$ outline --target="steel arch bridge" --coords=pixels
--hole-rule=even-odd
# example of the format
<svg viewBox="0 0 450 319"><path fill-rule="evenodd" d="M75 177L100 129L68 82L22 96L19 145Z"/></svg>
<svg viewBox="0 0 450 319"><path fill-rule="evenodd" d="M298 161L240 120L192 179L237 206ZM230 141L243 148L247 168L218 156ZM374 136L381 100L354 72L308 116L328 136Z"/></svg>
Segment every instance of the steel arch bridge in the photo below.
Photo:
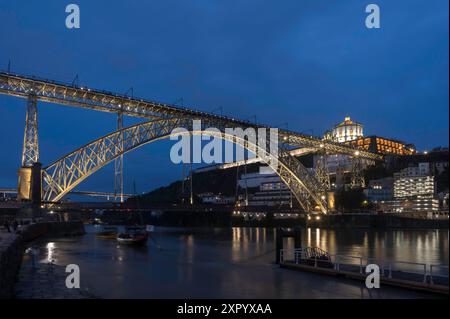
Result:
<svg viewBox="0 0 450 319"><path fill-rule="evenodd" d="M59 200L85 179L112 161L126 153L152 142L167 138L172 135L191 134L199 134L217 137L240 146L250 151L260 154L265 153L260 159L274 170L288 187L305 211L310 211L316 208L325 213L327 209L324 195L326 190L322 186L294 156L290 155L289 151L283 143L283 137L279 141L278 156L269 152L259 144L254 144L243 136L238 136L226 133L223 123L211 120L201 123L202 127L199 131L193 130L191 119L169 118L171 119L160 119L142 123L116 131L97 139L90 143L64 156L55 162L42 169L42 200L49 202L54 202ZM183 133L173 133L176 128L183 128L187 131ZM209 130L212 126L220 130ZM270 143L267 139L266 146Z"/></svg>
<svg viewBox="0 0 450 319"><path fill-rule="evenodd" d="M201 120L203 134L216 136L250 150L258 149L259 145L250 145L248 141L227 135L223 128L252 128L256 130L260 128L271 129L268 126L187 108L181 108L173 105L139 99L104 91L32 77L0 72L0 94L4 94L27 99L27 112L22 159L23 173L19 173L19 191L24 184L33 184L33 175L40 183L34 188L34 192L28 187L24 199L36 199L47 201L58 201L68 192L89 176L110 162L121 158L124 154L145 144L169 137L173 129L179 127L187 129L192 134L201 134L192 129L192 120ZM42 101L64 105L69 105L99 111L118 114L118 130L102 137L72 152L48 166L33 173L31 169L39 163L37 101ZM304 209L310 211L317 208L323 212L327 211L326 203L324 195L326 190L322 183L305 168L293 155L293 148L304 148L307 152L316 151L334 154L344 154L370 161L381 160L382 156L368 151L279 128L278 157L269 156L266 161L286 184ZM143 118L150 120L127 128L122 128L122 115ZM210 127L220 128L220 133L204 130ZM279 164L275 167L270 164L275 162Z"/></svg>

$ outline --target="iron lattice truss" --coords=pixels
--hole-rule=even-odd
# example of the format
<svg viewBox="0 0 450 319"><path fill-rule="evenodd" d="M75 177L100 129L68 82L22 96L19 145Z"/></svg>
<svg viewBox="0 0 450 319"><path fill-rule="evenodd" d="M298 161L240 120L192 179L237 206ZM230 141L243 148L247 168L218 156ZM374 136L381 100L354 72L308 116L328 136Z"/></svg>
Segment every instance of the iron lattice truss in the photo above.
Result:
<svg viewBox="0 0 450 319"><path fill-rule="evenodd" d="M359 156L355 156L351 158L351 165L352 163L351 170L351 187L354 188L363 188L365 187L364 168L364 159L357 157Z"/></svg>
<svg viewBox="0 0 450 319"><path fill-rule="evenodd" d="M0 93L25 98L32 94L36 95L37 99L42 101L65 105L69 105L107 112L118 113L122 111L123 115L151 119L176 117L181 118L186 117L200 119L204 121L209 120L222 123L227 127L246 127L250 125L269 128L269 126L252 123L214 114L191 109L178 107L168 104L133 98L124 95L114 94L110 92L60 83L53 81L0 72ZM383 160L382 156L378 154L333 142L287 130L279 129L279 134L285 143L294 147L306 147L318 150L322 149L331 154L342 154L353 155L358 149L359 157L372 160Z"/></svg>
<svg viewBox="0 0 450 319"><path fill-rule="evenodd" d="M156 120L139 124L111 133L92 142L63 157L43 170L43 200L50 202L58 201L86 178L104 166L126 153L145 144L170 136L175 128L185 128L188 134L204 134L219 137L224 140L232 142L253 152L256 151L263 155L263 150L259 145L251 144L247 139L224 133L226 128L220 126L222 122L207 121L202 123L202 131L193 131L192 124L192 118L173 118ZM280 139L278 156L270 153L270 137L267 138L262 161L269 165L281 178L290 189L303 208L308 211L318 207L322 212L326 212L326 204L323 197L324 189L300 162L289 151ZM220 131L207 131L209 127L216 127Z"/></svg>
<svg viewBox="0 0 450 319"><path fill-rule="evenodd" d="M319 182L326 189L330 189L331 187L330 175L327 168L327 154L323 152L319 152L318 157L316 164L316 177Z"/></svg>
<svg viewBox="0 0 450 319"><path fill-rule="evenodd" d="M114 183L114 193L116 198L119 197L121 203L122 202L124 201L123 190L123 154L115 159ZM119 112L117 120L117 130L121 130L123 127L123 114ZM120 148L123 148L123 145L121 145Z"/></svg>
<svg viewBox="0 0 450 319"><path fill-rule="evenodd" d="M60 200L63 196L89 176L107 164L129 151L150 141L155 140L159 137L166 136L171 133L172 129L180 126L180 121L176 119L169 119L165 120L156 120L133 126L117 131L102 137L80 148L61 158L47 167L43 168L42 175L42 200L51 202Z"/></svg>

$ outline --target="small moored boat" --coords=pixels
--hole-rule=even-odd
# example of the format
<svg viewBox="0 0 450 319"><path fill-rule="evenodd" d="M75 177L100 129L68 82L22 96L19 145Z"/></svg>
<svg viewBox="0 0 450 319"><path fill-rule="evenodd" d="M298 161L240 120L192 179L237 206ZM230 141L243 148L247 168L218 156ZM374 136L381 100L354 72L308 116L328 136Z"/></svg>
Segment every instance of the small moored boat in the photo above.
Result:
<svg viewBox="0 0 450 319"><path fill-rule="evenodd" d="M130 227L125 229L127 230L123 233L119 233L117 236L117 240L120 244L133 245L142 245L146 243L148 239L148 233L146 230L139 227Z"/></svg>
<svg viewBox="0 0 450 319"><path fill-rule="evenodd" d="M107 227L103 227L102 230L96 233L96 237L106 239L116 239L118 234L118 228L114 226L105 226Z"/></svg>

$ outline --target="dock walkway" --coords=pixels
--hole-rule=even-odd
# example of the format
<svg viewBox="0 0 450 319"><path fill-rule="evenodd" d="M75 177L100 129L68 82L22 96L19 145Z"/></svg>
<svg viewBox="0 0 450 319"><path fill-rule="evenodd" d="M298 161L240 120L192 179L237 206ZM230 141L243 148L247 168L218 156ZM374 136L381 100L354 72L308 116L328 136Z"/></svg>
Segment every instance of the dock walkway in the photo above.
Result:
<svg viewBox="0 0 450 319"><path fill-rule="evenodd" d="M396 261L383 261L372 258L340 255L333 255L317 248L308 247L291 250L282 249L280 253L280 266L284 268L313 272L327 275L338 276L365 281L366 277L366 266L370 264L375 264L379 266L380 272L380 284L384 284L394 286L448 295L449 291L449 286L448 265L430 265L419 263Z"/></svg>

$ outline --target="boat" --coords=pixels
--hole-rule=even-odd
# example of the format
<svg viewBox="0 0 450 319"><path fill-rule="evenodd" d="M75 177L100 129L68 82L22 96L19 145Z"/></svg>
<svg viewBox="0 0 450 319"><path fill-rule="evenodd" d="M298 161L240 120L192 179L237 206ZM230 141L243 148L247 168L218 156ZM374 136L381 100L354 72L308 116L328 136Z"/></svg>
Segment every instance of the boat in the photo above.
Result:
<svg viewBox="0 0 450 319"><path fill-rule="evenodd" d="M148 232L144 229L140 227L127 227L125 231L126 232L120 233L117 235L117 239L118 243L128 245L144 245L147 241L149 236Z"/></svg>
<svg viewBox="0 0 450 319"><path fill-rule="evenodd" d="M97 232L96 233L96 237L106 239L116 239L118 234L118 228L114 226L104 226L101 231Z"/></svg>

